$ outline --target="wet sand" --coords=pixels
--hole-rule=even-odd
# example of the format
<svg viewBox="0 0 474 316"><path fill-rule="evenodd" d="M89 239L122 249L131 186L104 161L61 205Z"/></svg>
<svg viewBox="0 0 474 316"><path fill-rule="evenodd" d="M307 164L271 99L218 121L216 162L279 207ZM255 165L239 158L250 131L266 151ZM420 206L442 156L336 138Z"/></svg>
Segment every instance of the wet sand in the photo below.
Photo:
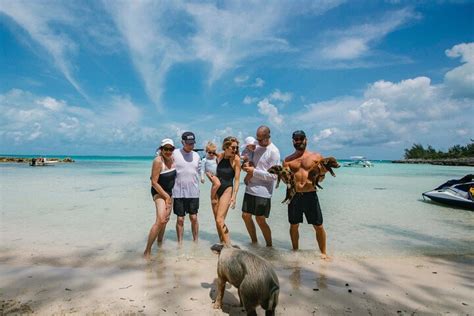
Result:
<svg viewBox="0 0 474 316"><path fill-rule="evenodd" d="M0 255L0 277L2 281L0 293L1 308L0 314L34 313L38 314L91 313L115 314L124 313L159 315L245 315L244 311L239 307L237 289L228 285L225 292L223 310L214 310L212 306L215 290L217 256L191 257L185 254L175 257L159 254L154 247L152 261L144 261L138 252L105 257L101 251L78 252L73 254L16 253L10 250L2 251ZM280 281L280 297L276 315L332 315L336 314L369 315L409 315L438 314L465 315L474 313L472 298L474 293L473 256L415 257L391 257L379 258L333 257L330 262L320 260L317 255L299 252L293 254L289 251L283 256L278 255L279 250L269 251L257 247L252 250L266 257L274 266ZM256 313L263 315L263 310L259 308Z"/></svg>

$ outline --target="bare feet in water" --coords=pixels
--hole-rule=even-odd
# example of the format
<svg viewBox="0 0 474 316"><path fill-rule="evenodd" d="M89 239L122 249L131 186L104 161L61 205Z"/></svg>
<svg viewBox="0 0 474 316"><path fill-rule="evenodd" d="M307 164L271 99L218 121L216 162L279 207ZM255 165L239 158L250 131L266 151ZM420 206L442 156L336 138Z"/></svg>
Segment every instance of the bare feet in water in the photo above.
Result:
<svg viewBox="0 0 474 316"><path fill-rule="evenodd" d="M320 257L322 260L329 261L331 260L329 256L326 254L321 254Z"/></svg>

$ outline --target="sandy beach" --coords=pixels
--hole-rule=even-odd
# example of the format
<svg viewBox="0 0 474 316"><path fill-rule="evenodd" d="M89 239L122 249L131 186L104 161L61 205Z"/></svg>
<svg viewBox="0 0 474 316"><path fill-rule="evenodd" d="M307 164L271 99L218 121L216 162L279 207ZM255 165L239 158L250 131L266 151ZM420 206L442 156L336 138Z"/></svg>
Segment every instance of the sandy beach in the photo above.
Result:
<svg viewBox="0 0 474 316"><path fill-rule="evenodd" d="M0 259L0 272L2 283L0 295L1 305L1 314L92 314L203 315L245 315L238 302L237 289L228 285L225 292L223 310L214 310L211 305L214 297L217 257L194 258L185 254L178 257L169 257L155 250L151 261L144 261L138 252L112 257L102 255L101 251L94 251L49 255L33 252L27 254L10 251L2 252ZM377 258L333 257L330 263L319 259L316 253L297 252L283 259L275 249L273 257L272 252L265 251L266 257L274 266L280 281L280 299L276 315L418 315L429 314L472 315L474 311L472 299L474 293L472 269L474 256L424 257L395 257ZM262 253L259 247L254 247L252 251ZM265 314L260 307L256 312Z"/></svg>

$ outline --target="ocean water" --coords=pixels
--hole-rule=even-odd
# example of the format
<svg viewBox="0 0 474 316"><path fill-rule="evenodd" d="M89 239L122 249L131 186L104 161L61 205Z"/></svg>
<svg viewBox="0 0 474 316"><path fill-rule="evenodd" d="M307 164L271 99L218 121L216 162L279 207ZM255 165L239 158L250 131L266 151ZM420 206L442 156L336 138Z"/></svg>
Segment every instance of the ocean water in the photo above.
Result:
<svg viewBox="0 0 474 316"><path fill-rule="evenodd" d="M151 198L149 180L152 158L132 157L75 157L76 163L33 168L25 164L0 164L0 246L3 251L54 253L72 254L86 251L135 256L143 252L148 232L155 219L154 203ZM327 175L318 194L323 212L324 222L328 237L328 254L334 256L393 256L473 254L474 212L439 205L423 200L421 194L452 178L458 178L473 172L473 168L444 166L391 164L386 162L376 162L374 168L338 168L335 178ZM209 200L210 183L202 184L199 215L200 227L199 244L192 243L190 224L186 219L184 242L180 248L176 242L175 223L176 217L172 214L165 235L165 242L159 251L154 246L153 253L161 252L169 256L212 256L208 246L218 242ZM281 203L286 192L283 185L273 193L271 214L268 221L273 233L274 251L283 256L292 256L286 205ZM241 215L241 204L245 187L241 183L236 209L228 211L227 222L232 242L246 248L250 247L249 240ZM304 223L300 225L300 254L310 256L318 254L313 227ZM264 244L263 238L258 230L260 245Z"/></svg>

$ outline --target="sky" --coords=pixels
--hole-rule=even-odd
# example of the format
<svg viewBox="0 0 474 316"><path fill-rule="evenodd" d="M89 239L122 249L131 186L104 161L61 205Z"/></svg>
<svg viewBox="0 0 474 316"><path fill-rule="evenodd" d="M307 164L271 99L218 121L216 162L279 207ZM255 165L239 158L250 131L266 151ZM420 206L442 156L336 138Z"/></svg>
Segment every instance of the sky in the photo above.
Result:
<svg viewBox="0 0 474 316"><path fill-rule="evenodd" d="M225 136L236 136L242 141L247 136L253 136L260 125L270 126L272 140L284 157L292 152L291 132L300 128L307 133L309 150L342 159L362 154L372 159L399 159L416 142L444 150L456 144L466 145L474 135L474 1L346 1L340 0L298 1L21 1L0 0L0 154L153 156L161 139L170 137L179 145L181 132L194 131L200 149L210 140L220 145Z"/></svg>

